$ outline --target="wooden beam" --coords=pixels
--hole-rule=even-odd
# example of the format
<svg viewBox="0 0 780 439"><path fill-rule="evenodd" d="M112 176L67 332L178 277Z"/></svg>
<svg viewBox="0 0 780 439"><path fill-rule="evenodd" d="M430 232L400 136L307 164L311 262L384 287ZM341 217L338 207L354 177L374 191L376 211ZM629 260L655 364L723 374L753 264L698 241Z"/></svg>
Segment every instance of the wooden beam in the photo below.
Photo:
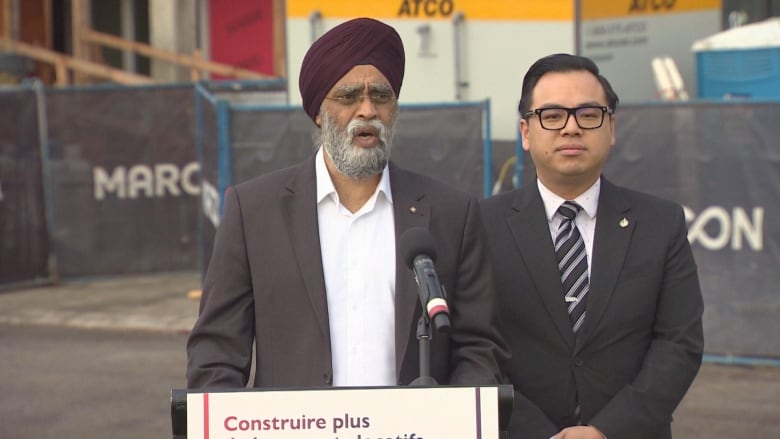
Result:
<svg viewBox="0 0 780 439"><path fill-rule="evenodd" d="M83 32L90 28L90 15L91 5L90 0L71 0L71 41L73 58L91 61L89 49L86 42L83 37ZM86 78L79 72L75 72L74 77L74 83L79 84L85 82Z"/></svg>
<svg viewBox="0 0 780 439"><path fill-rule="evenodd" d="M0 38L0 49L12 51L39 61L49 63L55 66L57 75L56 81L58 85L64 85L68 82L61 77L66 75L64 67L71 69L76 73L108 79L114 82L129 85L136 85L155 84L154 80L146 76L130 73L101 64L65 55L61 53L5 38Z"/></svg>
<svg viewBox="0 0 780 439"><path fill-rule="evenodd" d="M143 55L163 60L193 69L205 70L217 74L225 76L229 76L241 79L272 79L273 77L245 69L206 60L197 56L187 55L156 48L146 44L134 41L129 41L113 35L89 29L84 29L83 36L84 40L89 42L122 50L128 50L136 52Z"/></svg>
<svg viewBox="0 0 780 439"><path fill-rule="evenodd" d="M67 66L65 64L63 60L59 60L54 63L55 69L55 84L58 86L63 87L68 85L69 81Z"/></svg>
<svg viewBox="0 0 780 439"><path fill-rule="evenodd" d="M273 60L273 71L276 76L282 78L286 77L286 30L285 32L286 21L285 0L273 0L272 10L273 20L273 34L272 32L273 44L272 52Z"/></svg>
<svg viewBox="0 0 780 439"><path fill-rule="evenodd" d="M45 41L44 43L47 48L53 48L54 41L53 40L53 7L50 1L42 0L44 9L45 37L44 36Z"/></svg>
<svg viewBox="0 0 780 439"><path fill-rule="evenodd" d="M20 32L20 7L19 0L0 0L1 2L0 16L1 20L0 25L0 35L12 39L19 38Z"/></svg>
<svg viewBox="0 0 780 439"><path fill-rule="evenodd" d="M0 35L4 38L11 39L11 6L10 4L11 0L0 0Z"/></svg>

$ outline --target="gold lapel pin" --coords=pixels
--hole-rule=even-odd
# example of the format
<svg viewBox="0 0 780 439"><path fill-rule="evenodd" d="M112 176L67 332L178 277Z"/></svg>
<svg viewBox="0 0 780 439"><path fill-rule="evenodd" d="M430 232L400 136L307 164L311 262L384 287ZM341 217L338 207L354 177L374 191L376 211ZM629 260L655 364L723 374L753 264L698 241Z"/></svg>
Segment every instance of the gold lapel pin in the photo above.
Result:
<svg viewBox="0 0 780 439"><path fill-rule="evenodd" d="M619 225L622 228L626 228L629 224L629 222L625 217L620 220Z"/></svg>
<svg viewBox="0 0 780 439"><path fill-rule="evenodd" d="M410 212L414 214L417 210L415 206L411 206L409 209Z"/></svg>

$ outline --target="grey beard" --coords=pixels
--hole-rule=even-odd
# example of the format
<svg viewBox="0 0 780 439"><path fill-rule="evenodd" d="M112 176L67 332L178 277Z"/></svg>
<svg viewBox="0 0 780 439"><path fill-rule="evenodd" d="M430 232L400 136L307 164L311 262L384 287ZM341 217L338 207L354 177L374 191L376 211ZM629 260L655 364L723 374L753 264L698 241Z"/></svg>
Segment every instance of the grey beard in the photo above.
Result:
<svg viewBox="0 0 780 439"><path fill-rule="evenodd" d="M364 121L352 120L342 132L327 113L323 112L322 127L320 131L319 142L324 147L337 170L344 175L353 179L361 179L381 173L386 165L389 159L395 128L394 122L388 127L378 120ZM352 146L355 131L364 126L371 126L378 131L378 145L373 148L363 148Z"/></svg>

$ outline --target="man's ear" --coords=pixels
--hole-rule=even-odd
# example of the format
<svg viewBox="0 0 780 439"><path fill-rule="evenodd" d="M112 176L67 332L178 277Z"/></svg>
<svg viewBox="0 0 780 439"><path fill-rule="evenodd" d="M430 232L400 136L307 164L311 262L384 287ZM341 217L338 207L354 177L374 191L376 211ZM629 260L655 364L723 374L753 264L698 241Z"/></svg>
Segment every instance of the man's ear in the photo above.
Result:
<svg viewBox="0 0 780 439"><path fill-rule="evenodd" d="M528 139L528 130L529 132L528 120L521 118L519 122L519 128L522 141L522 147L525 151L529 151L530 147Z"/></svg>
<svg viewBox="0 0 780 439"><path fill-rule="evenodd" d="M314 121L315 121L316 126L321 128L321 116L319 112L315 117Z"/></svg>

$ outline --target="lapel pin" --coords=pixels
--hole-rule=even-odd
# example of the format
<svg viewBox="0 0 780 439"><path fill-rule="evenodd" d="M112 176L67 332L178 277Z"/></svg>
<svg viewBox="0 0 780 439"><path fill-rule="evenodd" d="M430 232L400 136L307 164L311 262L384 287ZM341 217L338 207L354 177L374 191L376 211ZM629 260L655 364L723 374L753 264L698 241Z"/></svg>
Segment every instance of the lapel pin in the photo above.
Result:
<svg viewBox="0 0 780 439"><path fill-rule="evenodd" d="M417 210L415 206L411 206L409 209L410 212L414 214Z"/></svg>
<svg viewBox="0 0 780 439"><path fill-rule="evenodd" d="M619 225L622 228L626 228L629 224L629 222L625 217L620 220Z"/></svg>

